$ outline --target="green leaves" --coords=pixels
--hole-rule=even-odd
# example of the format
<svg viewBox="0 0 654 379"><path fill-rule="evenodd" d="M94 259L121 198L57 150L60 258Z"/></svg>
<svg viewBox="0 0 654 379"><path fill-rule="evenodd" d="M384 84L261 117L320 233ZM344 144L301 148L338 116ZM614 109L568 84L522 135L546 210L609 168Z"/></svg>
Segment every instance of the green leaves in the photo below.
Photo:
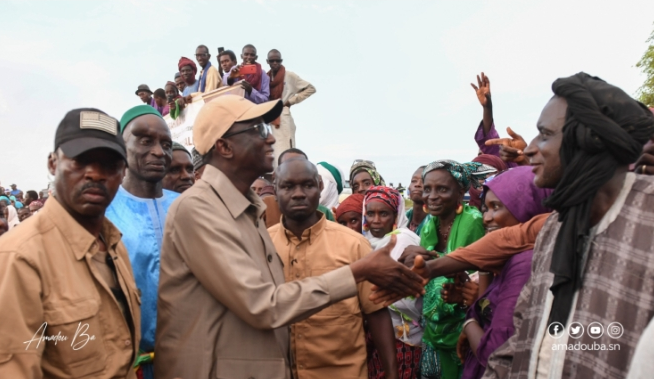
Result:
<svg viewBox="0 0 654 379"><path fill-rule="evenodd" d="M646 76L646 79L642 86L637 91L638 100L650 108L654 107L654 30L647 40L647 42L651 43L637 64L636 62L636 67L641 69Z"/></svg>

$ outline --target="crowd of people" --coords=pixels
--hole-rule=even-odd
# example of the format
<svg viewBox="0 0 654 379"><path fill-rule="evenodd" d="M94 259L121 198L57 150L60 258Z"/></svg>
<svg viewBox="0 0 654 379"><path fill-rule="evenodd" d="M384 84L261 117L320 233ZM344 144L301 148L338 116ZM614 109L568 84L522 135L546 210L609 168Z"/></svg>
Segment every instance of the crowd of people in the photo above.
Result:
<svg viewBox="0 0 654 379"><path fill-rule="evenodd" d="M286 71L280 50L273 49L268 52L266 62L270 68L268 73L258 61L257 49L250 43L242 48L240 65L234 51L218 48L219 52L217 59L218 68L211 63L211 54L207 45L199 45L194 53L197 63L186 57L181 57L177 66L178 70L174 75L174 81L167 81L163 88L158 88L153 93L147 84L139 85L135 92L142 102L153 107L163 116L169 115L173 120L178 118L182 110L195 99L223 87L236 86L244 90L245 98L257 104L273 100L281 100L284 108L280 117L270 122L277 142L276 153L295 147L295 136L296 126L290 112L290 108L305 100L316 92L315 87L292 71Z"/></svg>
<svg viewBox="0 0 654 379"><path fill-rule="evenodd" d="M35 214L41 209L48 197L48 190L43 190L38 193L34 190L30 190L24 193L22 190L18 189L16 184L11 184L9 188L5 189L4 187L0 186L0 202L0 236L26 219Z"/></svg>
<svg viewBox="0 0 654 379"><path fill-rule="evenodd" d="M179 63L180 88L169 82L164 92L183 92L173 102L178 113L196 93L210 91L222 85L242 85L246 96L222 95L202 106L193 126L193 151L173 141L158 101L149 100L147 85L136 91L145 104L128 109L119 120L93 108L70 110L59 124L47 166L54 178L51 194L19 191L14 184L0 200L9 232L0 237L0 315L4 339L0 347L0 377L193 378L468 378L646 378L652 373L654 246L654 112L616 87L584 72L557 80L537 122L538 135L529 143L509 129L503 139L495 129L489 78L482 73L472 86L482 108L482 119L473 135L480 154L463 163L442 157L408 169L410 210L401 192L387 184L373 161L356 158L348 172L325 161L315 162L292 142L279 141L274 133L289 106L301 101L275 86L277 74L284 72L279 51L269 52L270 77L257 68L258 80L231 81L233 72L256 62L256 48L245 45L240 67L230 50L220 54L222 74L210 64L208 48L202 45L195 52L202 74L195 80L195 63L183 57ZM308 97L313 87L295 84ZM602 324L601 336L591 324ZM348 182L353 194L343 196Z"/></svg>

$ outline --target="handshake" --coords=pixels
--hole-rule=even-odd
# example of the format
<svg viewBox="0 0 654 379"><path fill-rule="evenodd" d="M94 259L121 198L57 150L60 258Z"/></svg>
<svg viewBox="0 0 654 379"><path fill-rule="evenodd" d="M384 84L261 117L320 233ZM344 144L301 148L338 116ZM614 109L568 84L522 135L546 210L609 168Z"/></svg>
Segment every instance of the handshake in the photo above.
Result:
<svg viewBox="0 0 654 379"><path fill-rule="evenodd" d="M396 237L392 236L390 242L384 247L374 251L362 259L351 264L351 268L356 281L366 280L374 284L370 300L376 303L383 303L387 306L403 298L410 296L419 297L425 293L424 287L432 277L431 271L425 260L437 256L436 252L427 251L421 247L415 246L408 247L398 262L393 259L390 254L396 243Z"/></svg>

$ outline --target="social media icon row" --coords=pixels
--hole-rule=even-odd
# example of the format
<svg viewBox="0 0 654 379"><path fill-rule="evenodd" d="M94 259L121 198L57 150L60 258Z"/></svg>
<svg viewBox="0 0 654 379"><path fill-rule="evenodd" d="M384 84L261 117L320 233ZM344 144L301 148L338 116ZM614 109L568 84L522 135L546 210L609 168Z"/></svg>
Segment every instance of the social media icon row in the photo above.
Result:
<svg viewBox="0 0 654 379"><path fill-rule="evenodd" d="M614 339L620 338L624 332L623 326L618 322L613 322L608 325L606 329L604 327L600 322L592 322L588 324L586 328L579 322L572 322L567 329L567 333L570 338L577 339L581 338L585 331L592 339L597 339L603 336L606 331L608 336ZM557 339L563 336L566 332L566 328L559 322L553 322L548 327L548 333L552 338Z"/></svg>

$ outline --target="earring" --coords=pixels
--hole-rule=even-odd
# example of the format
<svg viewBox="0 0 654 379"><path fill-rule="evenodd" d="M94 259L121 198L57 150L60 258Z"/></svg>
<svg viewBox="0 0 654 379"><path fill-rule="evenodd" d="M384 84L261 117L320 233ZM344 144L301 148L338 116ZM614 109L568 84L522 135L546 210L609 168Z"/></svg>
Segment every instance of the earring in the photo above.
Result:
<svg viewBox="0 0 654 379"><path fill-rule="evenodd" d="M460 203L456 211L457 216L458 215L462 213L463 211L463 205L461 204Z"/></svg>
<svg viewBox="0 0 654 379"><path fill-rule="evenodd" d="M423 211L424 213L428 213L428 209L426 205L423 205Z"/></svg>

